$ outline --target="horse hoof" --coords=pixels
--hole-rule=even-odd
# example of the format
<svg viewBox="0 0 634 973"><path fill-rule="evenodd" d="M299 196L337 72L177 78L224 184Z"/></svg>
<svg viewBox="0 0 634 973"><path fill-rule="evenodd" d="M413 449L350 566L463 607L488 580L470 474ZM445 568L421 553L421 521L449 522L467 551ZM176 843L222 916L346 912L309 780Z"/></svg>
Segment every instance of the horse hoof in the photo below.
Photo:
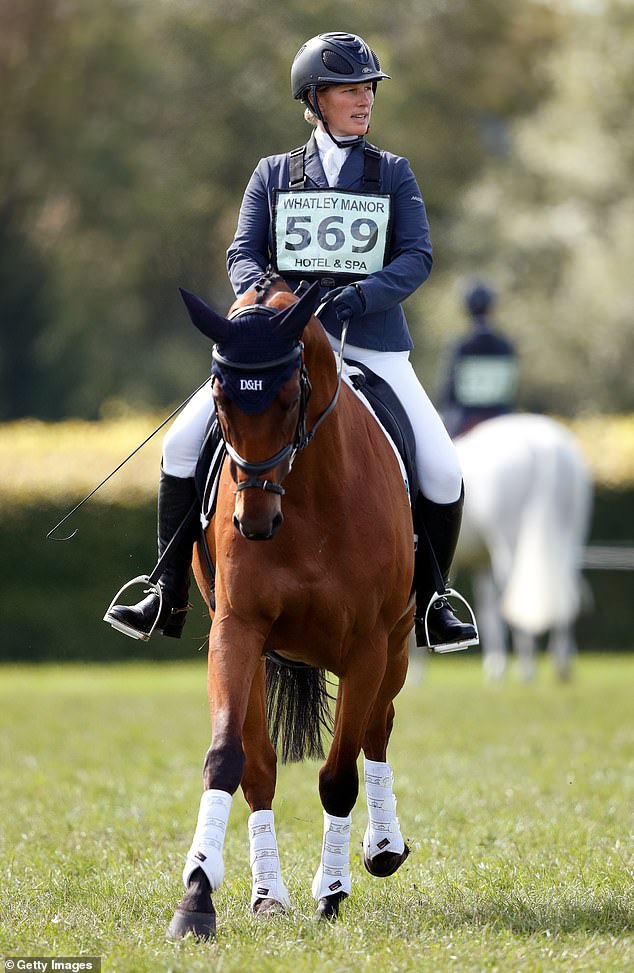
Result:
<svg viewBox="0 0 634 973"><path fill-rule="evenodd" d="M408 856L410 851L409 847L405 844L402 854L388 851L382 852L371 859L364 855L364 864L367 871L373 876L384 878L394 874Z"/></svg>
<svg viewBox="0 0 634 973"><path fill-rule="evenodd" d="M177 909L168 928L167 937L172 940L179 940L190 934L196 939L207 941L215 936L216 922L215 912L209 913L203 913Z"/></svg>
<svg viewBox="0 0 634 973"><path fill-rule="evenodd" d="M260 917L268 917L285 914L286 910L283 904L278 900L271 898L260 898L253 903L252 910L254 915Z"/></svg>
<svg viewBox="0 0 634 973"><path fill-rule="evenodd" d="M340 905L343 900L348 897L346 892L338 892L332 895L326 896L319 899L316 911L313 917L317 920L334 920L338 918Z"/></svg>

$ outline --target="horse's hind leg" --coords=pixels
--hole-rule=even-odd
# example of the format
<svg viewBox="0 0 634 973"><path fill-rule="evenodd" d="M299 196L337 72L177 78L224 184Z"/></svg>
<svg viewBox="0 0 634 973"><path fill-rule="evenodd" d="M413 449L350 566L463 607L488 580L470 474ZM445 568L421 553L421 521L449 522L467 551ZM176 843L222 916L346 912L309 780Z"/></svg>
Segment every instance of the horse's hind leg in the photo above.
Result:
<svg viewBox="0 0 634 973"><path fill-rule="evenodd" d="M483 658L484 677L487 682L499 682L505 675L507 660L507 635L505 625L500 613L500 595L491 570L474 573L473 580L473 587Z"/></svg>
<svg viewBox="0 0 634 973"><path fill-rule="evenodd" d="M276 781L276 755L269 736L266 721L266 688L265 663L263 659L253 682L242 737L245 756L245 766L241 784L245 798L251 810L248 824L252 878L251 906L254 913L261 916L284 912L291 902L282 878L272 806Z"/></svg>
<svg viewBox="0 0 634 973"><path fill-rule="evenodd" d="M535 679L537 672L537 648L535 636L523 630L517 629L513 629L513 646L519 669L519 673L521 681L527 683L531 682Z"/></svg>
<svg viewBox="0 0 634 973"><path fill-rule="evenodd" d="M384 672L384 658L378 646L366 644L358 648L359 659L339 681L333 740L329 753L319 775L319 790L324 812L324 831L320 864L312 882L312 893L318 904L315 918L331 919L337 917L340 904L351 892L350 863L349 859L351 815L358 793L357 761L372 704Z"/></svg>
<svg viewBox="0 0 634 973"><path fill-rule="evenodd" d="M396 799L393 793L393 771L387 760L387 747L393 726L394 712L393 700L403 686L407 670L407 641L398 646L394 657L390 658L387 670L372 710L363 742L364 760L364 779L368 811L368 822L363 841L364 865L371 874L378 877L386 877L394 873L407 858L410 850L403 839L396 813Z"/></svg>
<svg viewBox="0 0 634 973"><path fill-rule="evenodd" d="M553 661L556 675L560 681L566 682L571 679L572 660L576 652L576 645L572 625L560 625L551 630L548 641L548 651Z"/></svg>

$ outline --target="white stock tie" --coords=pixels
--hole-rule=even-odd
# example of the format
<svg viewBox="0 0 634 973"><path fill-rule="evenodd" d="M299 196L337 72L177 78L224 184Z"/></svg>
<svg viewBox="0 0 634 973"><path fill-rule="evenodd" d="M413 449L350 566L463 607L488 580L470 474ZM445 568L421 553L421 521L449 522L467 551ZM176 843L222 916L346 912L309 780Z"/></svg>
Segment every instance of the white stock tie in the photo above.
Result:
<svg viewBox="0 0 634 973"><path fill-rule="evenodd" d="M341 169L347 157L348 151L333 144L324 154L322 160L322 164L329 186L333 187L337 180Z"/></svg>

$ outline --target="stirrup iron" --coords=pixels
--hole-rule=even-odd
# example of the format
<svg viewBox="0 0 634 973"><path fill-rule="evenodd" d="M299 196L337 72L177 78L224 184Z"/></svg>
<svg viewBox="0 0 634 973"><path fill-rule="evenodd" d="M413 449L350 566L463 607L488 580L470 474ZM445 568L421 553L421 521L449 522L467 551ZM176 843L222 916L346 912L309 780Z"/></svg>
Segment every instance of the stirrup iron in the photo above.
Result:
<svg viewBox="0 0 634 973"><path fill-rule="evenodd" d="M429 652L436 654L440 654L464 650L469 647L479 644L479 634L476 620L474 612L467 600L458 592L455 589L447 587L442 593L434 592L430 599L425 612L424 623L425 635ZM476 633L475 638L472 638L454 642L431 645L428 624L429 613L434 603L441 598L449 599L449 597L457 599L465 605L471 617L471 621Z"/></svg>
<svg viewBox="0 0 634 973"><path fill-rule="evenodd" d="M136 577L123 585L113 598L103 618L104 621L110 624L112 628L132 638L144 641L148 641L154 632L161 614L163 602L163 595L161 587L157 582L151 581L149 575L142 575ZM159 602L157 614L155 619L148 633L143 633L108 617L111 610L118 601L124 591L138 584L143 584L147 586L145 594L153 593L158 596Z"/></svg>

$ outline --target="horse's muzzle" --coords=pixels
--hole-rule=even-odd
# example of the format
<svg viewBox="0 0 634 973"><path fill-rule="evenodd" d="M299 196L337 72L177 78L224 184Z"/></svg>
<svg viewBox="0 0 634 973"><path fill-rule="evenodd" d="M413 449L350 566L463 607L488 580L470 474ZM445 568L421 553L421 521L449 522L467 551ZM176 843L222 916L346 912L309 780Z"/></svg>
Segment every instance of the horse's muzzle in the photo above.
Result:
<svg viewBox="0 0 634 973"><path fill-rule="evenodd" d="M233 519L234 525L241 535L249 540L256 541L265 541L273 538L283 523L283 515L280 510L273 517L268 526L264 525L257 525L248 518L243 519L234 514Z"/></svg>

